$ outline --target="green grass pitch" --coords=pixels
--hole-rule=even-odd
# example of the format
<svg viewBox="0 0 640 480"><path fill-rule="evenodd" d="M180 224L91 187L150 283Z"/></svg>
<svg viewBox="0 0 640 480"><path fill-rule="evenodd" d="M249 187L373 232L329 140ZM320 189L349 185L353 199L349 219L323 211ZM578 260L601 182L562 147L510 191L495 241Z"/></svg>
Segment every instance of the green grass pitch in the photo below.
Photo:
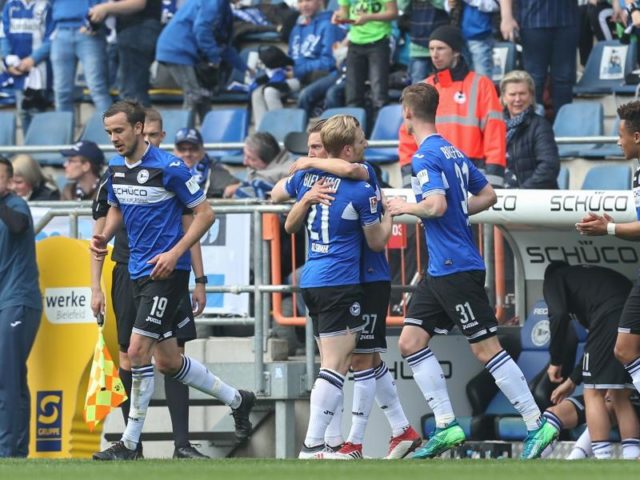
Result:
<svg viewBox="0 0 640 480"><path fill-rule="evenodd" d="M36 480L89 480L98 479L121 480L137 479L154 480L311 480L317 479L330 480L375 480L379 479L402 480L494 480L599 479L614 480L640 478L640 463L636 461L571 461L469 460L395 461L374 460L352 461L316 461L241 459L211 460L145 460L134 462L100 463L87 460L13 460L0 460L0 479L5 480L31 479Z"/></svg>

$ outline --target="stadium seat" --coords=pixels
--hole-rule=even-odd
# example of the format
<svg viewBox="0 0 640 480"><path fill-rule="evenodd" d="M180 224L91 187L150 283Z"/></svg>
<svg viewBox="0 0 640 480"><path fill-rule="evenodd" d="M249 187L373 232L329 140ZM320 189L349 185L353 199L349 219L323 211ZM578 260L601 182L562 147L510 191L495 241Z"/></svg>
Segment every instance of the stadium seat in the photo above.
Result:
<svg viewBox="0 0 640 480"><path fill-rule="evenodd" d="M557 178L558 188L562 190L566 190L569 189L570 172L569 171L566 167L561 167Z"/></svg>
<svg viewBox="0 0 640 480"><path fill-rule="evenodd" d="M99 145L109 143L109 139L105 131L103 123L102 114L99 112L95 112L86 123L79 140L86 140L91 141Z"/></svg>
<svg viewBox="0 0 640 480"><path fill-rule="evenodd" d="M632 175L631 169L629 165L605 165L603 166L595 166L589 169L584 179L582 186L582 190L627 190L631 187Z"/></svg>
<svg viewBox="0 0 640 480"><path fill-rule="evenodd" d="M308 151L308 136L307 132L289 132L285 137L284 142L284 146L288 151L294 155L300 156L307 155Z"/></svg>
<svg viewBox="0 0 640 480"><path fill-rule="evenodd" d="M553 130L556 137L578 137L603 136L603 121L604 115L602 103L596 102L581 102L579 103L572 103L563 105L558 112L553 125ZM578 156L579 152L583 150L595 147L595 144L558 144L559 156L562 158Z"/></svg>
<svg viewBox="0 0 640 480"><path fill-rule="evenodd" d="M204 143L244 142L248 132L248 113L246 108L230 108L226 109L217 109L209 111L202 122L201 131ZM209 156L221 159L224 163L237 164L242 164L242 150L234 149L232 150L212 150L208 151Z"/></svg>
<svg viewBox="0 0 640 480"><path fill-rule="evenodd" d="M398 140L398 132L402 123L402 107L398 104L384 106L379 112L369 139L372 140ZM376 163L390 163L398 161L398 154L397 147L389 147L387 148L367 148L365 151L365 160Z"/></svg>
<svg viewBox="0 0 640 480"><path fill-rule="evenodd" d="M622 150L616 143L609 143L607 144L599 144L592 148L586 148L579 151L578 156L586 159L620 157L623 157ZM620 120L617 116L613 126L610 135L616 137L617 137L620 123Z"/></svg>
<svg viewBox="0 0 640 480"><path fill-rule="evenodd" d="M158 110L162 117L163 123L163 129L166 133L165 143L173 143L177 132L182 128L189 127L193 127L193 119L190 111L179 109L158 109Z"/></svg>
<svg viewBox="0 0 640 480"><path fill-rule="evenodd" d="M0 145L5 146L12 146L16 144L16 114L12 111L8 111L4 112L0 112Z"/></svg>
<svg viewBox="0 0 640 480"><path fill-rule="evenodd" d="M499 84L505 74L513 70L516 64L516 47L514 43L510 42L498 42L494 44L493 51L493 71L491 77L496 84Z"/></svg>
<svg viewBox="0 0 640 480"><path fill-rule="evenodd" d="M29 128L24 139L24 145L32 146L69 145L73 142L74 122L74 117L73 112L44 112L33 115ZM63 165L63 157L57 152L51 152L49 153L38 153L32 154L32 157L42 165Z"/></svg>
<svg viewBox="0 0 640 480"><path fill-rule="evenodd" d="M613 93L614 89L624 83L625 76L635 68L636 58L636 47L635 42L625 46L616 40L598 42L593 48L587 62L583 75L574 87L573 91L575 95L603 95Z"/></svg>
<svg viewBox="0 0 640 480"><path fill-rule="evenodd" d="M307 115L305 110L296 108L283 108L266 112L256 131L270 133L275 137L278 142L283 142L286 135L290 132L300 132L306 130L307 122Z"/></svg>
<svg viewBox="0 0 640 480"><path fill-rule="evenodd" d="M320 119L327 119L335 115L350 115L356 118L360 124L361 128L367 133L367 123L366 110L362 108L354 107L344 107L340 108L331 108L326 110L321 114Z"/></svg>

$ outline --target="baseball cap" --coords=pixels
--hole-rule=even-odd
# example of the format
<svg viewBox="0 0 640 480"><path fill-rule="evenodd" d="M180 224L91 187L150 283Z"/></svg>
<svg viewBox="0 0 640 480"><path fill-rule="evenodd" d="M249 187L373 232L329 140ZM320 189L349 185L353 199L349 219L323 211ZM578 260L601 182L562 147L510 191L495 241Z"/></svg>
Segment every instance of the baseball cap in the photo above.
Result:
<svg viewBox="0 0 640 480"><path fill-rule="evenodd" d="M202 137L200 133L197 129L193 128L182 128L176 133L174 143L177 145L181 143L189 143L200 146L203 145L203 141Z"/></svg>
<svg viewBox="0 0 640 480"><path fill-rule="evenodd" d="M93 142L84 140L78 142L68 149L59 151L65 157L82 156L89 160L90 162L99 166L103 165L105 158L103 153L98 146L98 145Z"/></svg>

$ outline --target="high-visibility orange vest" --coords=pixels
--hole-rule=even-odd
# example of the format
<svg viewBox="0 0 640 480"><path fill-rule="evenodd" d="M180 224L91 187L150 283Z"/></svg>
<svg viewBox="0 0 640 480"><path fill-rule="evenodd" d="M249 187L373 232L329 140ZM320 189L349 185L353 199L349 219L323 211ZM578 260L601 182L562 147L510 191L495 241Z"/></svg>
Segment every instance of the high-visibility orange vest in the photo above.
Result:
<svg viewBox="0 0 640 480"><path fill-rule="evenodd" d="M478 167L483 168L490 183L495 186L502 186L506 161L506 127L503 117L501 105L493 83L489 78L469 71L463 80L453 81L449 69L426 78L425 82L434 86L439 92L439 103L436 115L436 130L446 139L468 156ZM409 164L413 155L417 150L417 146L412 136L407 133L403 124L399 132L399 158L401 166Z"/></svg>

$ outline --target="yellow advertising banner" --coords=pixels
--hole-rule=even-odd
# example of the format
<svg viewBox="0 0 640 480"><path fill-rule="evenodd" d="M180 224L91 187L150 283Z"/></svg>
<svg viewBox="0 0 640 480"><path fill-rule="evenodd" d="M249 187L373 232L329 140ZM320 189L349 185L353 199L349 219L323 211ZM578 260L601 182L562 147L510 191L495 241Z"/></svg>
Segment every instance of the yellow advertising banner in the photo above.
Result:
<svg viewBox="0 0 640 480"><path fill-rule="evenodd" d="M36 250L43 304L42 321L28 361L28 382L32 398L30 436L30 458L86 458L99 449L102 427L100 423L92 433L83 419L83 413L90 372L98 330L91 308L90 255L87 241L63 237L50 237L36 243ZM102 282L107 301L107 309L105 317L104 335L107 346L113 352L118 352L115 319L111 306L110 297L113 262L108 258L104 265Z"/></svg>

